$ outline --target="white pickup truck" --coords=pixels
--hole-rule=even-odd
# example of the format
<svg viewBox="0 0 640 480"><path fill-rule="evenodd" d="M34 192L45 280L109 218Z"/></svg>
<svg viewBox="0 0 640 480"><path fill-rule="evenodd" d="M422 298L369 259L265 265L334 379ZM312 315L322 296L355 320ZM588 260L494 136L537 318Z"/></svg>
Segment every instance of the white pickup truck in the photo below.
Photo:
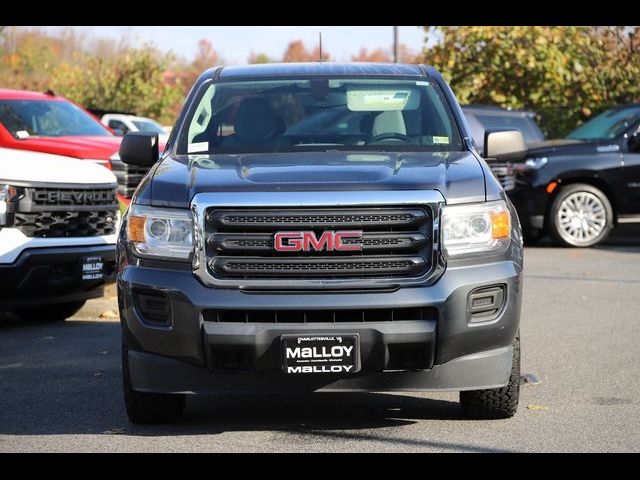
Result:
<svg viewBox="0 0 640 480"><path fill-rule="evenodd" d="M46 320L63 320L73 315L88 299L102 296L105 282L113 277L115 269L115 250L118 210L116 177L105 167L89 162L56 155L13 149L0 148L0 311L9 311L24 317Z"/></svg>

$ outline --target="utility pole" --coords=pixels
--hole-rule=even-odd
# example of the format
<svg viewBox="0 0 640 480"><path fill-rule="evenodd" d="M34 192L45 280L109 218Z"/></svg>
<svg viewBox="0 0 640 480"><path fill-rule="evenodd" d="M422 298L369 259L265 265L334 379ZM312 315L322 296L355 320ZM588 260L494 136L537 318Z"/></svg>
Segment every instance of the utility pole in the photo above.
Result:
<svg viewBox="0 0 640 480"><path fill-rule="evenodd" d="M398 53L398 26L393 26L393 55L394 63L398 63L399 62Z"/></svg>

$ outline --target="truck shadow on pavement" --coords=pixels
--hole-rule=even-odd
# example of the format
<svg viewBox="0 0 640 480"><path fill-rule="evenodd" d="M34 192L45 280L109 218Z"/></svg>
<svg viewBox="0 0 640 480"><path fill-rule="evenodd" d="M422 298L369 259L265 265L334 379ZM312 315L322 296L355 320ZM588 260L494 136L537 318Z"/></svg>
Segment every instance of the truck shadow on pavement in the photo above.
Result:
<svg viewBox="0 0 640 480"><path fill-rule="evenodd" d="M186 413L181 421L168 425L140 426L129 423L126 417L121 384L120 347L120 324L116 322L74 320L56 324L12 320L0 323L0 383L2 390L0 397L0 435L113 435L162 437L167 436L214 435L229 432L268 431L285 434L368 441L385 441L386 435L378 435L371 430L412 425L420 421L465 420L455 394L433 394L439 399L416 395L354 393L350 394L326 393L320 394L235 396L188 396ZM447 445L439 441L395 438L387 440L396 444L408 442L414 447L478 450L464 445ZM394 437L402 435L394 429Z"/></svg>

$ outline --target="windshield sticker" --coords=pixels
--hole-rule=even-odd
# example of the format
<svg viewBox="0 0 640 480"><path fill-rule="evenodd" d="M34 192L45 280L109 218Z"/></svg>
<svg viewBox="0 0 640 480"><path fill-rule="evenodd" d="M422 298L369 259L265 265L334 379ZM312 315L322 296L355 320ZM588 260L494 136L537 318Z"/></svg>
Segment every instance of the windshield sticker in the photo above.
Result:
<svg viewBox="0 0 640 480"><path fill-rule="evenodd" d="M30 137L30 134L27 132L29 131L21 130L20 131L16 131L16 137L19 139L25 139Z"/></svg>
<svg viewBox="0 0 640 480"><path fill-rule="evenodd" d="M416 81L416 85L419 86L429 86L429 82L427 81Z"/></svg>
<svg viewBox="0 0 640 480"><path fill-rule="evenodd" d="M448 144L450 143L449 138L448 136L433 136L432 138L433 144Z"/></svg>
<svg viewBox="0 0 640 480"><path fill-rule="evenodd" d="M204 152L208 151L209 147L209 143L207 142L196 142L198 143L193 143L188 145L188 153L193 153Z"/></svg>

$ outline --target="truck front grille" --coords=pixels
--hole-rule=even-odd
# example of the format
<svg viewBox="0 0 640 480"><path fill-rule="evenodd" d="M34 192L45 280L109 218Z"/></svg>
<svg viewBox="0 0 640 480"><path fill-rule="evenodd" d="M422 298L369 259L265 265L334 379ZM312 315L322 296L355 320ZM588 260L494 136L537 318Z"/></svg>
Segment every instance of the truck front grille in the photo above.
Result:
<svg viewBox="0 0 640 480"><path fill-rule="evenodd" d="M507 191L513 190L515 187L515 174L512 166L510 163L496 162L492 162L489 164L494 174L500 182L504 190Z"/></svg>
<svg viewBox="0 0 640 480"><path fill-rule="evenodd" d="M209 272L215 277L223 279L272 278L325 278L418 277L427 273L431 269L433 224L431 207L415 207L379 208L315 208L235 209L224 208L207 210L205 218L205 245ZM294 252L280 252L275 249L275 233L280 232L313 232L319 239L323 232L344 231L362 231L362 238L345 238L344 245L361 245L361 251L314 250Z"/></svg>
<svg viewBox="0 0 640 480"><path fill-rule="evenodd" d="M25 188L24 193L17 202L15 218L15 227L29 237L86 237L115 234L116 224L118 205L116 198L115 189L89 189Z"/></svg>
<svg viewBox="0 0 640 480"><path fill-rule="evenodd" d="M150 168L126 164L118 159L111 159L112 171L116 177L118 182L118 194L126 198L131 198L139 184Z"/></svg>
<svg viewBox="0 0 640 480"><path fill-rule="evenodd" d="M96 211L68 212L59 211L55 212L16 213L15 220L15 226L27 236L32 237L81 237L107 235L115 233L116 229L116 215L114 211Z"/></svg>

